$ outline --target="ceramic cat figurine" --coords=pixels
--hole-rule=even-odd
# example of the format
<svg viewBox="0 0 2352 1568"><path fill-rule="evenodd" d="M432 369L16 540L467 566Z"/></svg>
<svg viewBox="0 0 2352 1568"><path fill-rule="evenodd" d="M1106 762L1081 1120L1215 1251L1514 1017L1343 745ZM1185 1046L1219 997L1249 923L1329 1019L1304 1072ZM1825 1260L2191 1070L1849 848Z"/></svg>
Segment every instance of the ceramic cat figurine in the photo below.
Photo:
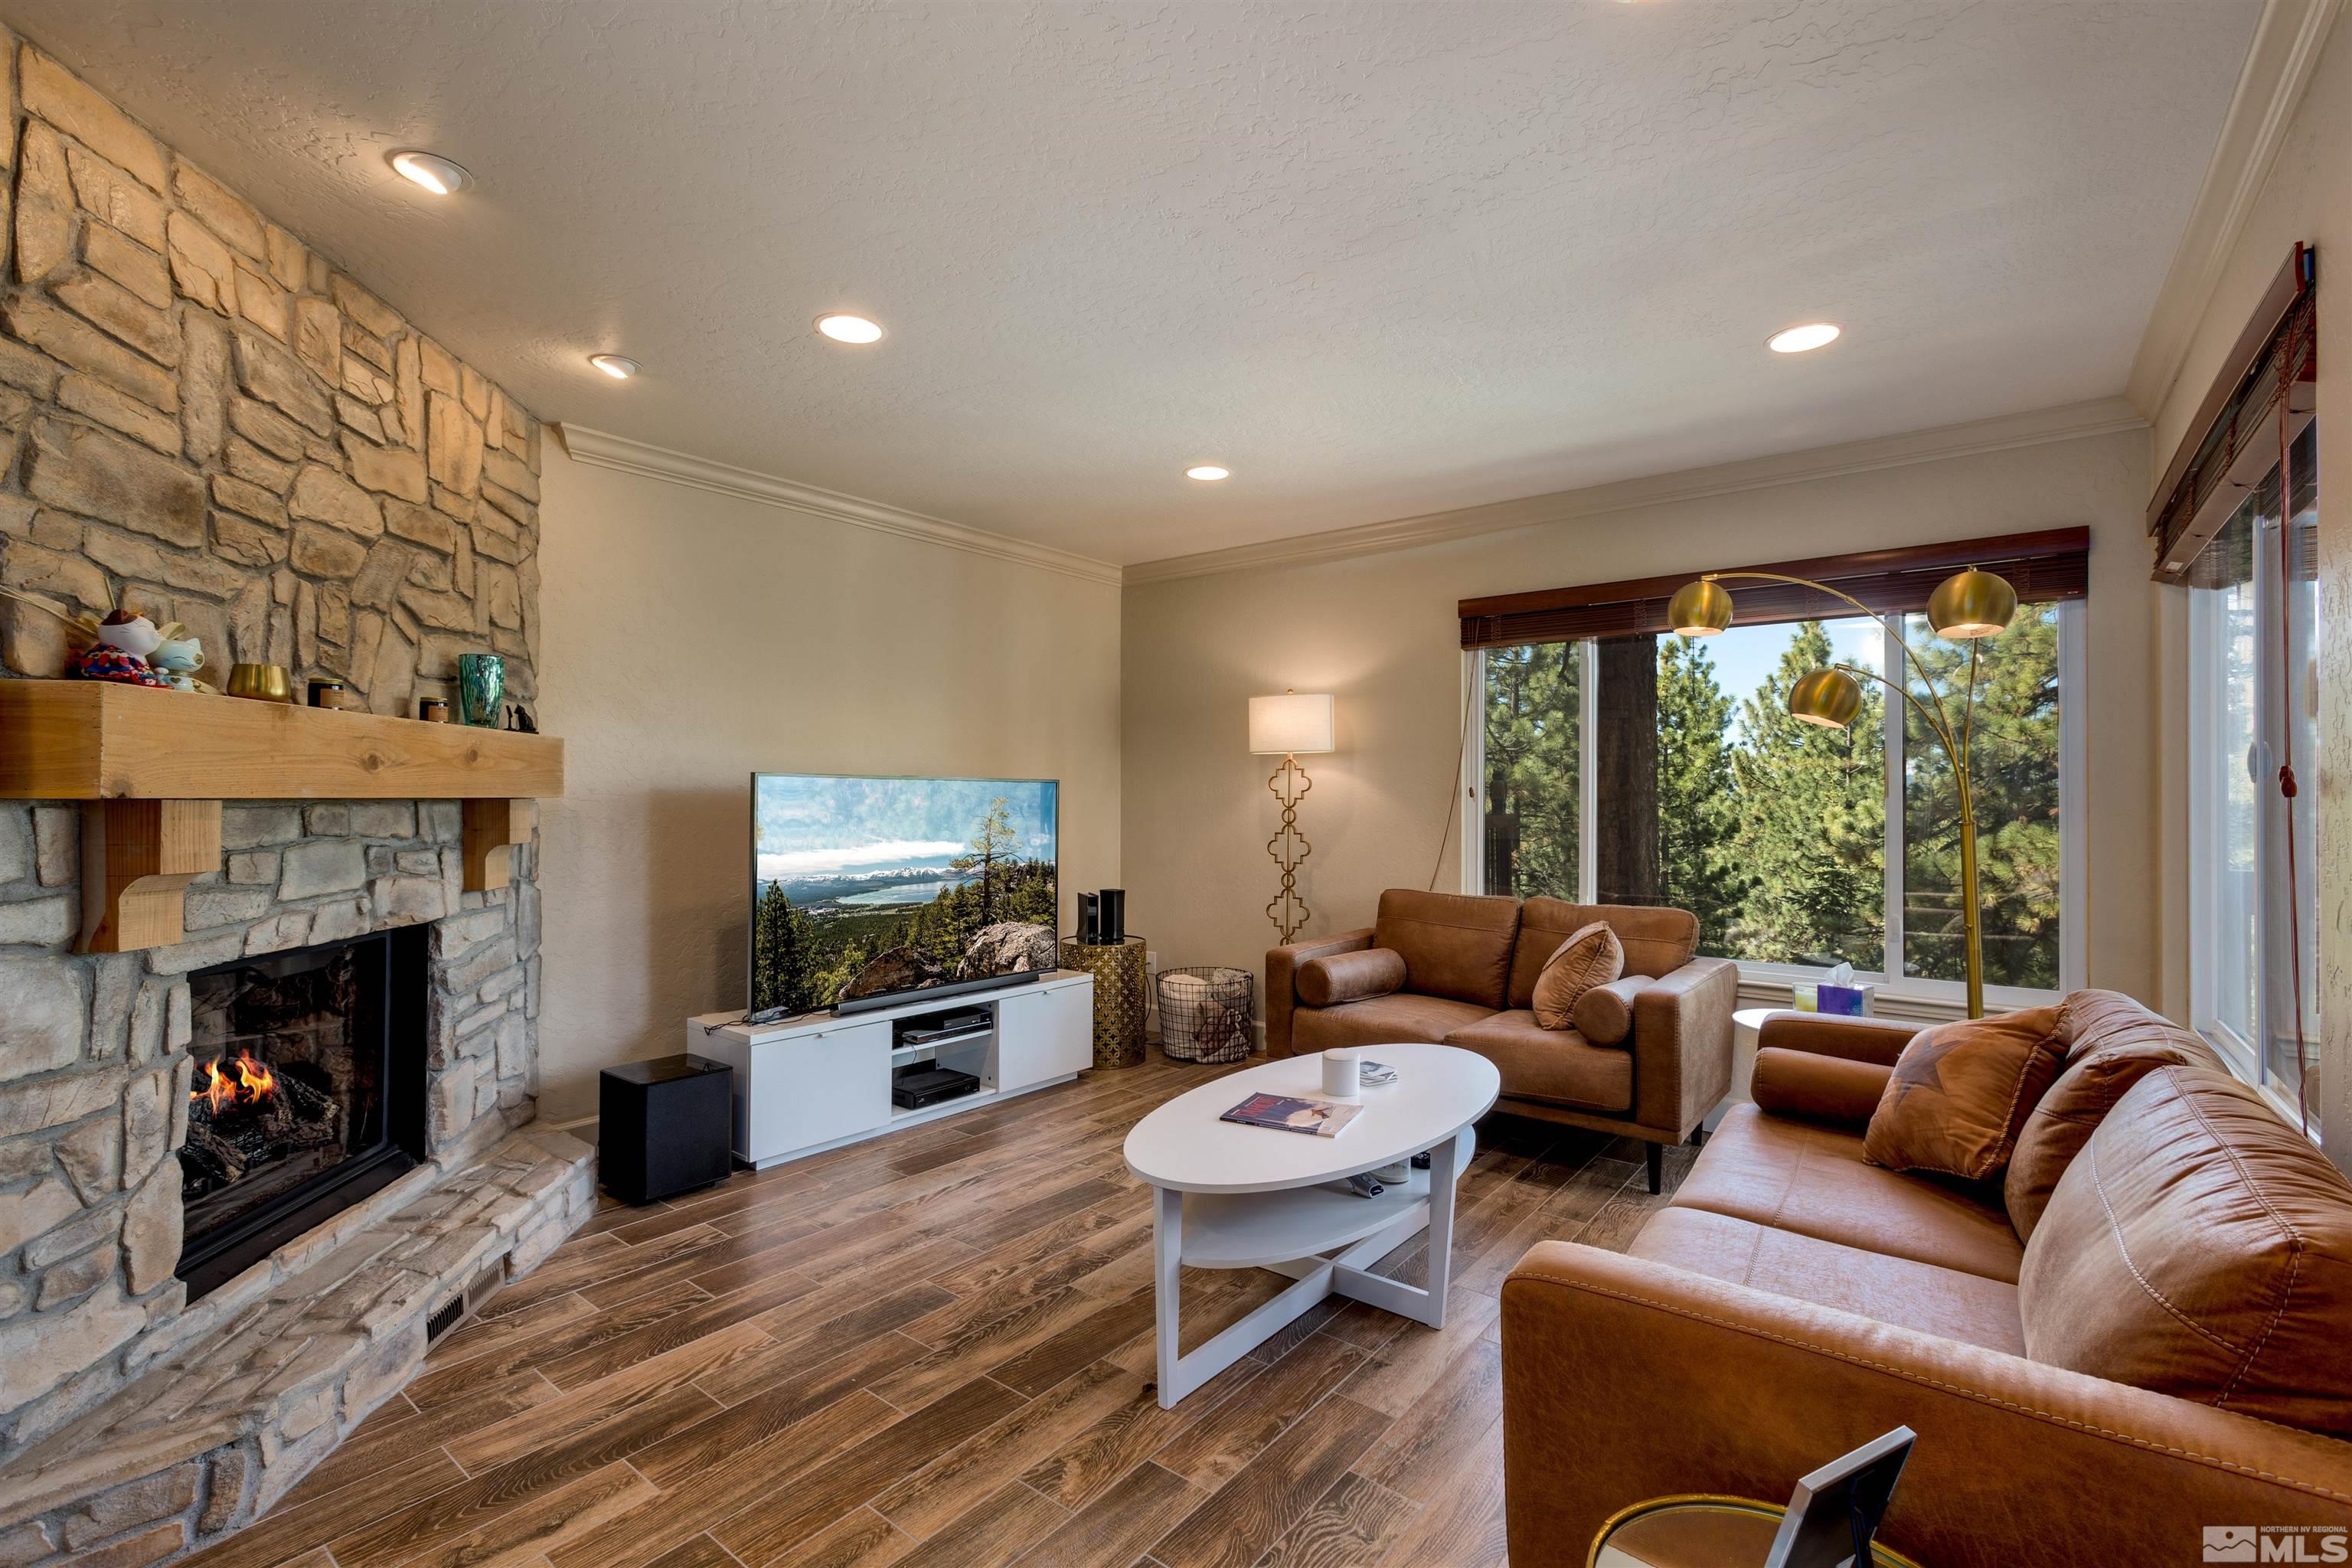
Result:
<svg viewBox="0 0 2352 1568"><path fill-rule="evenodd" d="M215 689L193 676L205 667L205 659L199 638L185 634L184 628L175 623L162 628L163 638L147 657L150 666L161 675L167 685L177 690L211 694Z"/></svg>

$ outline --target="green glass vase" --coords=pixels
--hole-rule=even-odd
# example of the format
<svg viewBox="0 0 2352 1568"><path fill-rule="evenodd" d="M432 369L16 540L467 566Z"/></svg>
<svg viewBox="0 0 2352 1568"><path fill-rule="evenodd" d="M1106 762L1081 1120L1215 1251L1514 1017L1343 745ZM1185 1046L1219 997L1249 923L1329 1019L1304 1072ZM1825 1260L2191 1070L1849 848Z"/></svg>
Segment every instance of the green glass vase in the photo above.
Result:
<svg viewBox="0 0 2352 1568"><path fill-rule="evenodd" d="M468 725L496 728L499 723L504 686L503 657L493 654L465 654L458 657L459 694L463 721Z"/></svg>

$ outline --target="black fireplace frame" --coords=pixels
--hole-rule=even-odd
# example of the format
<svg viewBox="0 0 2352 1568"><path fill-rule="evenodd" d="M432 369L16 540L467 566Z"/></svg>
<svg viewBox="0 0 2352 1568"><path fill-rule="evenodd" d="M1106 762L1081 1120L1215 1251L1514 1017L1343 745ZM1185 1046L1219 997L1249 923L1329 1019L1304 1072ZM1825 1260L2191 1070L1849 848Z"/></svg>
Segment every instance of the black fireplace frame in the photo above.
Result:
<svg viewBox="0 0 2352 1568"><path fill-rule="evenodd" d="M174 1274L186 1284L189 1301L199 1300L282 1246L389 1184L422 1162L425 1155L427 1046L428 928L420 924L282 952L244 958L194 972L189 981L229 971L289 969L298 959L307 968L325 951L374 949L373 961L383 965L382 1079L384 1100L383 1135L375 1143L285 1193L261 1208L185 1242Z"/></svg>

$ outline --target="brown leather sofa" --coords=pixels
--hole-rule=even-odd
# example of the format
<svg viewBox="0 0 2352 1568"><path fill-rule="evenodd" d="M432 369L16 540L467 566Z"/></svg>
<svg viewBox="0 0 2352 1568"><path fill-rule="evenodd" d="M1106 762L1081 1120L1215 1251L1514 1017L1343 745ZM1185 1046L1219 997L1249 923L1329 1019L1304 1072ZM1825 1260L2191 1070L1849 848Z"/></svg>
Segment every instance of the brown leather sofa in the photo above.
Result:
<svg viewBox="0 0 2352 1568"><path fill-rule="evenodd" d="M1504 1110L1645 1141L1651 1191L1659 1191L1663 1146L1686 1140L1729 1089L1738 975L1729 961L1695 957L1697 921L1684 910L1391 889L1382 892L1374 926L1270 950L1266 956L1266 1040L1272 1058L1401 1041L1446 1044L1486 1055L1499 1070ZM1596 920L1607 922L1625 950L1624 978L1586 994L1574 1015L1576 1029L1547 1030L1534 1021L1532 993L1546 961L1567 936Z"/></svg>
<svg viewBox="0 0 2352 1568"><path fill-rule="evenodd" d="M2205 1528L2352 1524L2352 1184L2189 1035L2112 992L2068 996L2058 1025L2070 1066L2096 1076L2119 1047L2177 1051L2086 1115L2058 1116L2081 1150L2042 1171L2042 1209L2001 1184L1897 1173L1865 1161L1862 1132L1911 1029L1878 1022L1778 1014L1760 1031L1755 1103L1733 1107L1678 1191L1622 1254L1552 1242L1533 1247L1504 1284L1502 1328L1508 1551L1515 1568L1580 1564L1610 1516L1644 1499L1701 1493L1785 1500L1800 1474L1901 1424L1918 1434L1881 1540L1929 1566L2197 1563ZM2324 1561L2321 1538L2304 1538L2309 1555L2262 1560Z"/></svg>

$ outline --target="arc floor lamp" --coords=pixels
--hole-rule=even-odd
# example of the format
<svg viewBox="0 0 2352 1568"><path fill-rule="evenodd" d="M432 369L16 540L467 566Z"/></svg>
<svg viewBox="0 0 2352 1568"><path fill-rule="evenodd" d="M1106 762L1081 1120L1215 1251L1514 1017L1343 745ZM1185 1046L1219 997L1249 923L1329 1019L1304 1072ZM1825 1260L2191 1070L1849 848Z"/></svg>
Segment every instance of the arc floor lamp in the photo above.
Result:
<svg viewBox="0 0 2352 1568"><path fill-rule="evenodd" d="M1281 695L1249 698L1250 752L1259 755L1280 755L1284 760L1266 783L1282 807L1280 828L1266 845L1281 873L1277 892L1265 910L1279 932L1282 944L1289 944L1312 914L1297 889L1297 871L1313 848L1297 826L1297 806L1313 784L1297 761L1298 755L1332 752L1336 748L1336 702L1328 693L1299 694L1293 689Z"/></svg>
<svg viewBox="0 0 2352 1568"><path fill-rule="evenodd" d="M1967 684L1948 706L1922 660L1887 621L1847 593L1809 579L1762 572L1710 573L1677 590L1669 604L1672 629L1686 637L1711 635L1727 629L1735 617L1731 595L1719 584L1738 578L1798 585L1842 600L1878 623L1915 670L1927 700L1915 694L1898 668L1894 678L1856 666L1839 664L1809 672L1791 687L1788 702L1792 718L1810 724L1843 730L1860 712L1863 697L1855 677L1877 679L1908 704L1944 751L1954 772L1959 816L1967 1010L1971 1019L1984 1016L1981 913L1969 751L1981 639L1997 636L2010 626L2018 606L2015 590L2003 577L1971 567L1945 580L1931 595L1926 612L1930 626L1941 637L1970 643Z"/></svg>

